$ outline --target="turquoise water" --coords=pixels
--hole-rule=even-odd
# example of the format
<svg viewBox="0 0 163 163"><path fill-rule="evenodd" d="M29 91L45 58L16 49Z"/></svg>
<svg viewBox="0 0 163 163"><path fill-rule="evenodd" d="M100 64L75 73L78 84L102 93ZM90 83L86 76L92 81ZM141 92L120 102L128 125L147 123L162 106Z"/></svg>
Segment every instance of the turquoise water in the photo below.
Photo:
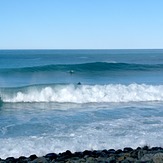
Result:
<svg viewBox="0 0 163 163"><path fill-rule="evenodd" d="M3 158L11 156L18 157L22 155L28 156L34 153L38 155L43 155L50 152L62 152L68 149L72 151L81 151L87 149L122 148L129 146L134 148L145 145L156 146L163 146L163 109L163 50L0 50L0 142L1 146L0 151L0 157Z"/></svg>

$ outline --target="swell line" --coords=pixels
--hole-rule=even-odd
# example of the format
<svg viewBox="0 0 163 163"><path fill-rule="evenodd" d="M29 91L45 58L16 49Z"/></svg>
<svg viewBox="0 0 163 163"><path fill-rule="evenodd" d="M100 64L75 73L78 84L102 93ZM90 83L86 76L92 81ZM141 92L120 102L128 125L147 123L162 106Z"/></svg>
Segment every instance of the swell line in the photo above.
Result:
<svg viewBox="0 0 163 163"><path fill-rule="evenodd" d="M31 67L13 68L6 68L0 69L0 73L13 73L20 72L18 73L36 72L41 72L58 71L72 71L70 70L82 72L89 71L126 71L124 70L132 71L136 71L134 70L141 71L150 71L163 70L163 64L156 64L152 65L144 64L136 64L120 63L116 63L98 62L93 62L93 63L75 64L61 64L57 65L53 64L51 65L35 66Z"/></svg>

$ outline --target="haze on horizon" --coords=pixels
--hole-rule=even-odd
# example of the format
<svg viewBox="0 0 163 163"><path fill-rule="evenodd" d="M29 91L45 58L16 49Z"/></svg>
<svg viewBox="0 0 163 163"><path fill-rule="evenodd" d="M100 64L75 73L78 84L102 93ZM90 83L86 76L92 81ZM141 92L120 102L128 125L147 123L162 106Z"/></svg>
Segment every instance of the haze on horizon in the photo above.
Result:
<svg viewBox="0 0 163 163"><path fill-rule="evenodd" d="M7 0L3 1L0 1L0 49L163 49L163 0L137 0L133 1L129 0L115 0L117 1L109 0L58 0L29 0L25 1L19 0Z"/></svg>

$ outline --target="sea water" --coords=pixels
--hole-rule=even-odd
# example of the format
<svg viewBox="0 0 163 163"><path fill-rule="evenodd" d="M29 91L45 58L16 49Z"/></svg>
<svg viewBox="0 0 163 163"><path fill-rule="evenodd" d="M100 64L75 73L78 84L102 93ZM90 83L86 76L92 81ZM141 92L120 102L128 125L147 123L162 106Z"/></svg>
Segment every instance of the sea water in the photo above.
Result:
<svg viewBox="0 0 163 163"><path fill-rule="evenodd" d="M127 147L135 148L139 146L149 145L150 146L163 146L163 54L163 50L0 50L0 158L12 157L27 156L34 154L39 156L53 152L57 153L69 150L73 152L87 150L117 149Z"/></svg>

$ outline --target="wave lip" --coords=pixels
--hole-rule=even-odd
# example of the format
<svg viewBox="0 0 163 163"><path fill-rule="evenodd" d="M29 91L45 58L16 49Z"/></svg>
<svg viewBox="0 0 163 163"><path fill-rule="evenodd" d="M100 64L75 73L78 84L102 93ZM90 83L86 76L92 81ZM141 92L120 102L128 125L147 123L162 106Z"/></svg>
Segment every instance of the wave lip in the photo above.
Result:
<svg viewBox="0 0 163 163"><path fill-rule="evenodd" d="M157 85L135 84L125 85L119 84L97 85L75 85L71 84L69 85L57 85L41 86L43 87L37 86L32 86L15 89L12 91L6 91L4 90L0 92L3 102L9 102L13 103L20 102L56 102L63 103L67 102L72 103L91 103L112 102L124 102L155 101L163 101L163 85Z"/></svg>

